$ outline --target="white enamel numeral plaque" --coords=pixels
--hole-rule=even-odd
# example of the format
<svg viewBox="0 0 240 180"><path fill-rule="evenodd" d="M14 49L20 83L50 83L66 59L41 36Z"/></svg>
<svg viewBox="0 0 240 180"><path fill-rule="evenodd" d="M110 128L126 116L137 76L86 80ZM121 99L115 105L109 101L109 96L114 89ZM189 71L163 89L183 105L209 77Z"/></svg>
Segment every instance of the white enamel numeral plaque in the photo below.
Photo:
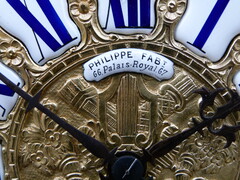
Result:
<svg viewBox="0 0 240 180"><path fill-rule="evenodd" d="M155 24L156 19L155 14L155 9L154 5L156 0L99 0L98 8L98 16L100 24L104 31L109 32L127 34L142 33L147 34L151 32Z"/></svg>
<svg viewBox="0 0 240 180"><path fill-rule="evenodd" d="M18 95L1 81L0 82L0 120L6 120L8 115L16 103L18 96ZM15 84L18 86L22 88L24 84L23 80L11 69L6 66L2 63L0 61L0 72Z"/></svg>
<svg viewBox="0 0 240 180"><path fill-rule="evenodd" d="M175 33L176 40L180 41L195 53L201 56L207 57L213 62L220 60L223 56L227 48L231 41L240 31L240 11L239 9L240 5L240 1L238 0L189 0L188 3L187 9L183 17L177 27Z"/></svg>
<svg viewBox="0 0 240 180"><path fill-rule="evenodd" d="M0 25L8 32L23 42L27 49L34 62L39 65L43 65L49 60L58 56L59 56L70 48L74 46L79 44L81 37L80 33L77 27L73 22L70 17L68 13L68 7L67 0L2 0L0 8Z"/></svg>

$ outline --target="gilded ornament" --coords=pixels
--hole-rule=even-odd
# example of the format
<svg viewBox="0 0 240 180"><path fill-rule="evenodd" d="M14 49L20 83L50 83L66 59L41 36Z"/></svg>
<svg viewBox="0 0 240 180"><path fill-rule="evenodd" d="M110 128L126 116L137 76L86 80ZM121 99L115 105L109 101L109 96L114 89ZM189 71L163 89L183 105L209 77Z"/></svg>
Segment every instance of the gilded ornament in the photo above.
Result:
<svg viewBox="0 0 240 180"><path fill-rule="evenodd" d="M22 54L23 52L23 48L17 41L13 40L12 40L9 42L3 41L0 45L0 56L4 62L6 64L10 66L16 66L20 65L23 61L24 58Z"/></svg>
<svg viewBox="0 0 240 180"><path fill-rule="evenodd" d="M70 3L70 11L73 16L78 18L82 21L87 21L91 19L93 13L95 12L96 8L96 4L94 0L71 0Z"/></svg>
<svg viewBox="0 0 240 180"><path fill-rule="evenodd" d="M176 1L178 0L162 0L164 1L160 1L159 9L164 15L164 19L165 17L166 21L171 22L180 17L183 13L186 7L186 1L184 0Z"/></svg>

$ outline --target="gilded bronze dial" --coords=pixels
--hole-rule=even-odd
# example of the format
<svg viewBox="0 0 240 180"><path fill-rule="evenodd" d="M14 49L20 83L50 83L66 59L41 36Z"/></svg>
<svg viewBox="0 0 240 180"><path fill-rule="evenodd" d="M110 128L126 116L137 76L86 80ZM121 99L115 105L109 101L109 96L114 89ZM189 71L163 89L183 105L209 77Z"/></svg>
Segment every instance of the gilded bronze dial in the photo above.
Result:
<svg viewBox="0 0 240 180"><path fill-rule="evenodd" d="M98 14L102 6L100 1L90 0L70 0L66 1L69 13L72 19L81 33L81 42L60 55L41 66L34 63L31 53L21 40L12 36L3 28L0 32L0 51L1 61L19 74L24 81L23 90L33 96L40 95L38 102L75 128L101 142L119 158L109 167L104 160L93 155L84 146L62 127L40 110L34 108L27 112L29 103L20 97L6 120L0 122L0 135L2 140L4 172L5 179L44 179L63 180L72 179L95 180L105 177L136 178L143 177L147 179L166 180L220 180L239 179L239 133L237 128L232 141L226 136L218 136L217 131L225 125L229 127L238 127L239 114L235 108L225 117L218 118L211 126L199 129L169 152L157 158L152 163L149 159L145 165L140 157L145 157L146 150L150 150L153 145L175 136L198 125L205 120L202 115L210 116L230 102L238 96L231 91L236 89L232 80L239 66L239 37L235 37L220 61L213 63L206 57L202 57L194 53L184 45L175 39L175 30L186 9L188 3L184 0L159 0L154 3L155 22L151 30L129 34L129 32L114 32L108 28L103 28ZM127 69L127 64L122 63L124 58L114 61L115 65L108 66L106 71L116 71L119 62L123 70L109 75L100 80L91 81L86 79L84 65L95 58L116 51L120 57L123 49L129 50L133 49L140 53L151 52L162 56L172 62L174 71L173 75L167 79L160 80L147 73L141 73L141 63L141 59L133 59L132 69L135 65L139 72ZM160 65L160 60L148 58L149 63L142 66L149 71L154 71L155 65L151 69L151 64ZM204 111L200 112L203 100L207 97L206 92L215 102L204 107ZM99 65L93 60L93 66L99 67L101 63L105 65L109 59L99 59ZM161 74L170 68L161 66L156 72ZM101 76L104 71L104 67L92 75ZM203 86L209 90L198 92ZM135 55L129 54L127 58L131 59ZM217 94L210 96L210 91ZM135 171L140 173L130 174Z"/></svg>

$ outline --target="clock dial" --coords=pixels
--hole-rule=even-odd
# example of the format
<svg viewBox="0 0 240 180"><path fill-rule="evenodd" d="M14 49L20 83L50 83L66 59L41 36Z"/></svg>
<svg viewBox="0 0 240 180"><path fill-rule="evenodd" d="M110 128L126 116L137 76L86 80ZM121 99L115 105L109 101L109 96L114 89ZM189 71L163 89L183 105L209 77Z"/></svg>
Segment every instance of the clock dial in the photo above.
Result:
<svg viewBox="0 0 240 180"><path fill-rule="evenodd" d="M234 39L218 62L214 62L209 56L204 57L191 48L199 34L195 33L195 39L183 38L183 43L179 42L184 34L185 23L191 14L193 0L189 0L187 5L185 0L114 1L76 0L62 1L45 0L43 5L40 1L33 2L12 0L8 0L3 3L6 10L11 8L14 22L18 21L16 17L20 18L19 27L32 29L29 38L36 35L35 41L41 42L40 47L51 49L48 38L40 33L32 25L34 20L38 19L41 25L61 45L61 49L44 54L44 60L35 59L32 51L22 33L10 31L6 25L2 25L0 33L0 48L1 62L18 75L12 79L10 75L6 76L15 83L22 80L19 86L33 97L41 92L39 102L77 129L105 144L108 150L116 149L116 155L122 152L131 152L126 155L120 156L111 164L111 168L103 166L104 160L98 158L91 153L65 130L42 112L35 108L28 112L28 103L22 98L15 99L15 106L10 108L7 119L0 122L0 134L2 142L4 172L1 174L7 179L97 179L104 178L137 179L142 178L147 179L182 180L211 179L218 180L239 179L239 138L240 134L236 133L236 140L229 147L224 149L227 141L224 137L213 135L214 130L224 125L235 126L238 122L238 113L232 113L227 117L216 121L211 129L205 128L199 133L195 133L162 157L157 158L152 165L149 161L146 165L139 157L147 156L145 149L149 150L155 143L174 136L203 121L199 113L201 96L192 92L204 86L211 90L219 88L225 88L214 100L214 104L204 109L205 114L211 116L219 106L226 104L231 98L231 93L226 88L235 89L232 79L238 70L239 48L239 37ZM64 36L69 33L70 43L66 43L59 31L62 27ZM219 1L208 3L209 13L215 10L215 6ZM198 23L193 21L200 30L206 28L203 23ZM219 21L225 14L228 4L219 16ZM7 86L0 83L0 95ZM0 24L7 20L0 14ZM55 18L60 19L59 24L51 23ZM19 7L23 8L24 15L19 15ZM203 47L204 52L209 52L213 49ZM204 19L212 18L208 13ZM26 13L32 17L25 18ZM162 78L163 73L169 76ZM184 44L185 40L192 44ZM133 66L128 69L127 64ZM213 27L212 33L216 32ZM36 7L36 11L31 10ZM55 14L54 18L51 13Z"/></svg>

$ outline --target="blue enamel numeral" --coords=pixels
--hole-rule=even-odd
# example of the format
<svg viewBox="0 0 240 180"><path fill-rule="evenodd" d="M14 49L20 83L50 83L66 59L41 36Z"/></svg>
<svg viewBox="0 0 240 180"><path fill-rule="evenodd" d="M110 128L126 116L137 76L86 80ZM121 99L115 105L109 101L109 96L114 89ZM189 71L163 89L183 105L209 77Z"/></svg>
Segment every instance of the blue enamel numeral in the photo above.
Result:
<svg viewBox="0 0 240 180"><path fill-rule="evenodd" d="M113 14L113 16L115 23L116 28L120 28L125 27L123 14L121 5L120 0L110 0L110 4L112 8Z"/></svg>
<svg viewBox="0 0 240 180"><path fill-rule="evenodd" d="M6 109L0 105L0 109L2 109L2 115L1 115L3 118L6 112Z"/></svg>
<svg viewBox="0 0 240 180"><path fill-rule="evenodd" d="M62 46L48 31L39 21L20 1L21 0L7 0L7 1L12 7L20 16L36 33L53 51L56 51L62 47ZM52 5L49 0L37 0L38 3L42 10L61 40L64 45L68 43L73 40L57 13Z"/></svg>
<svg viewBox="0 0 240 180"><path fill-rule="evenodd" d="M12 89L5 85L1 84L0 85L0 95L11 96L11 98L14 94L15 93Z"/></svg>
<svg viewBox="0 0 240 180"><path fill-rule="evenodd" d="M205 23L203 27L195 40L192 45L199 49L200 50L204 52L202 49L204 45L207 41L212 32L220 18L228 4L230 0L218 0L210 14Z"/></svg>
<svg viewBox="0 0 240 180"><path fill-rule="evenodd" d="M9 97L13 97L15 93L12 89L7 86L3 84L0 84L0 95L9 96ZM0 108L1 108L3 112L1 116L4 117L5 113L6 113L6 109L2 106L0 104ZM19 83L16 85L18 86L21 84Z"/></svg>
<svg viewBox="0 0 240 180"><path fill-rule="evenodd" d="M140 0L140 10L138 4L138 0L128 0L128 27L126 24L124 20L124 18L121 4L120 0L110 0L110 5L112 9L113 17L115 24L116 28L150 28L150 12L151 14L150 0ZM140 26L138 23L138 11L140 11Z"/></svg>
<svg viewBox="0 0 240 180"><path fill-rule="evenodd" d="M140 11L141 27L144 27L149 28L150 26L150 17L151 19L150 12L151 14L150 0L141 0L140 3L141 3L140 6Z"/></svg>
<svg viewBox="0 0 240 180"><path fill-rule="evenodd" d="M128 3L128 11L129 23L129 27L137 27L138 25L138 0L129 0Z"/></svg>

